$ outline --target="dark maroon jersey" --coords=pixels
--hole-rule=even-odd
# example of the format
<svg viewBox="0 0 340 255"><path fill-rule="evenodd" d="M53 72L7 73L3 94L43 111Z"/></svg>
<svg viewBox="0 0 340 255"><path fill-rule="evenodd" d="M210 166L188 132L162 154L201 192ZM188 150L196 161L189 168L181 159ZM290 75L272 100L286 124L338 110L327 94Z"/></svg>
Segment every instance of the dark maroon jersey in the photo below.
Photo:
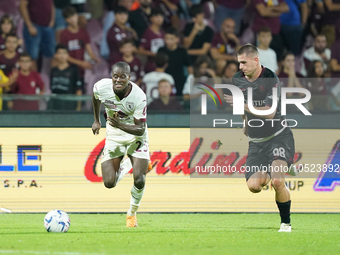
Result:
<svg viewBox="0 0 340 255"><path fill-rule="evenodd" d="M222 53L229 55L236 55L236 44L234 41L228 40L224 41L222 37L220 32L217 33L216 32L213 38L211 47L213 48L217 48L221 54Z"/></svg>
<svg viewBox="0 0 340 255"><path fill-rule="evenodd" d="M13 68L17 68L19 67L17 63L18 63L19 57L19 53L17 52L14 58L10 59L8 59L3 55L5 54L0 54L0 69L3 70L4 73L7 77L12 72Z"/></svg>
<svg viewBox="0 0 340 255"><path fill-rule="evenodd" d="M28 0L28 4L27 6L30 18L33 23L38 25L47 27L49 24L52 18L52 12L53 0Z"/></svg>
<svg viewBox="0 0 340 255"><path fill-rule="evenodd" d="M113 25L108 32L107 37L107 42L109 47L110 53L108 60L111 66L115 63L116 63L118 58L120 58L121 54L119 50L119 43L124 39L133 37L131 33L129 31L121 29L117 24L113 24Z"/></svg>
<svg viewBox="0 0 340 255"><path fill-rule="evenodd" d="M272 34L276 35L279 34L281 25L280 21L280 17L262 17L258 12L256 9L256 5L260 4L264 4L266 6L270 6L269 3L271 3L275 6L276 6L284 2L284 0L275 0L271 1L265 0L253 0L252 3L255 10L255 18L253 24L253 30L256 34L262 28L260 27L268 26L271 30Z"/></svg>

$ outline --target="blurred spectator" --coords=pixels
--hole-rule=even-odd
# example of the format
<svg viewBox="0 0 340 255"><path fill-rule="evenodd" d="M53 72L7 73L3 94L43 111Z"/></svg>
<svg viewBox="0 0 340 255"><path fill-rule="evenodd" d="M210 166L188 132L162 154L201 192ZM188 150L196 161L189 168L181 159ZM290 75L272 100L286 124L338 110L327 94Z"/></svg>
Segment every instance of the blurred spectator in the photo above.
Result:
<svg viewBox="0 0 340 255"><path fill-rule="evenodd" d="M227 63L227 61L223 59L219 59L215 61L214 62L214 68L215 66L214 70L217 77L222 77L223 75L223 71Z"/></svg>
<svg viewBox="0 0 340 255"><path fill-rule="evenodd" d="M340 20L338 20L336 24L337 25L336 34L336 40L333 44L331 48L331 59L330 63L331 73L331 77L336 78L340 78ZM331 84L335 85L336 82L334 78Z"/></svg>
<svg viewBox="0 0 340 255"><path fill-rule="evenodd" d="M68 64L68 51L66 45L58 44L56 48L55 54L55 58L57 62L57 66L51 69L50 82L51 92L55 94L71 94L82 95L82 82L79 76L79 71L77 66ZM81 101L77 102L73 101L69 101L51 98L49 105L49 109L54 110L81 110Z"/></svg>
<svg viewBox="0 0 340 255"><path fill-rule="evenodd" d="M10 15L8 15L6 14L2 16L0 22L0 51L4 50L5 48L5 40L7 35L12 34L16 34L16 31L14 25L13 20ZM18 39L18 45L22 45L22 43L23 43L21 39Z"/></svg>
<svg viewBox="0 0 340 255"><path fill-rule="evenodd" d="M240 46L240 42L234 32L235 24L234 20L230 18L226 18L228 19L225 19L221 26L221 28L220 32L215 33L215 34L212 40L210 53L211 53L212 58L216 60L220 59L229 60L236 60L236 53L238 49Z"/></svg>
<svg viewBox="0 0 340 255"><path fill-rule="evenodd" d="M133 39L131 38L137 39L137 35L135 31L131 28L126 26L126 25L128 18L128 11L125 7L119 6L118 6L115 11L115 21L113 25L110 29L107 34L107 43L109 47L110 54L109 55L108 61L111 67L121 56L121 54L119 50L119 45L122 40L126 38L129 39Z"/></svg>
<svg viewBox="0 0 340 255"><path fill-rule="evenodd" d="M287 50L291 52L296 56L300 55L302 47L301 43L302 41L303 30L306 25L308 17L308 8L306 0L285 0L289 8L289 12L282 14L280 18L281 26L281 34L284 45Z"/></svg>
<svg viewBox="0 0 340 255"><path fill-rule="evenodd" d="M180 20L178 16L177 15L178 7L180 0L154 0L153 2L153 6L156 7L156 6L161 10L162 10L164 18L163 29L166 29L170 27L171 26L175 28L179 27L180 25Z"/></svg>
<svg viewBox="0 0 340 255"><path fill-rule="evenodd" d="M208 83L212 85L212 83L217 83L216 76L215 72L211 68L211 63L210 59L206 56L201 56L197 58L197 59L194 65L194 73L189 75L184 86L183 91L183 98L187 105L190 99L190 110L196 111L200 109L200 98L202 93L206 93L197 87L202 85L196 82ZM207 110L216 110L217 108L212 100L207 100ZM220 97L224 95L221 89L216 89ZM215 94L212 95L216 98Z"/></svg>
<svg viewBox="0 0 340 255"><path fill-rule="evenodd" d="M325 73L323 67L323 62L319 60L311 61L308 72L307 87L310 91L312 95L311 99L309 102L309 109L312 110L323 110L330 109L330 106L329 97L325 95L327 95L327 89L325 79Z"/></svg>
<svg viewBox="0 0 340 255"><path fill-rule="evenodd" d="M19 8L25 23L23 32L26 51L28 52L34 62L32 64L32 69L37 71L37 65L36 61L39 56L40 51L44 57L50 58L53 57L56 42L55 39L54 25L55 19L55 8L52 0L21 0Z"/></svg>
<svg viewBox="0 0 340 255"><path fill-rule="evenodd" d="M100 55L107 59L110 53L108 44L107 43L107 34L110 29L114 23L115 21L115 16L114 9L121 6L127 8L125 9L130 10L133 2L133 0L117 0L119 1L113 0L108 0L107 2L107 6L109 11L106 15L104 21L102 38L100 44ZM115 1L117 4L117 6L114 5Z"/></svg>
<svg viewBox="0 0 340 255"><path fill-rule="evenodd" d="M282 83L282 87L291 87L304 88L304 87L301 83L301 81L303 81L299 79L304 77L299 73L295 71L295 57L293 53L288 53L283 57L282 62L282 69L278 76L280 79L281 77L280 82ZM287 96L295 96L299 95L299 93L287 93Z"/></svg>
<svg viewBox="0 0 340 255"><path fill-rule="evenodd" d="M281 28L280 18L281 14L289 11L289 7L284 0L253 0L252 2L255 7L255 18L253 22L253 31L257 34L261 28L265 26L270 28L273 38L270 46L276 53L277 57L277 61L281 59L283 50L283 46L282 41L280 34L280 26Z"/></svg>
<svg viewBox="0 0 340 255"><path fill-rule="evenodd" d="M304 31L303 40L305 40L308 34L309 35L310 34L314 36L314 37L321 33L323 15L325 11L323 1L311 0L307 0L308 9L310 10L307 27Z"/></svg>
<svg viewBox="0 0 340 255"><path fill-rule="evenodd" d="M326 47L327 44L325 35L320 34L315 37L314 42L314 46L313 46L306 50L303 54L303 61L301 69L301 74L306 76L307 75L307 71L311 62L317 60L321 61L323 64L323 68L325 72L327 72L329 63L331 58L331 50L327 48Z"/></svg>
<svg viewBox="0 0 340 255"><path fill-rule="evenodd" d="M265 67L269 68L273 72L277 73L278 69L277 61L277 57L275 51L269 47L271 43L272 39L271 29L267 27L263 27L259 30L258 35L258 40L259 42L258 49L260 56L261 64Z"/></svg>
<svg viewBox="0 0 340 255"><path fill-rule="evenodd" d="M246 2L249 2L249 0L211 0L214 4L215 8L215 14L214 19L215 27L218 28L222 25L223 21L227 18L230 18L234 20L236 24L235 31L235 32L238 36L240 33L241 24L243 17L244 13L244 9Z"/></svg>
<svg viewBox="0 0 340 255"><path fill-rule="evenodd" d="M154 60L154 56L155 56L159 48L164 46L164 38L165 34L161 27L164 20L162 12L158 9L153 9L150 18L151 24L146 30L142 38L141 38L138 52L142 55L148 56L145 66L145 73L150 72L155 70Z"/></svg>
<svg viewBox="0 0 340 255"><path fill-rule="evenodd" d="M2 109L3 103L2 99L2 95L4 91L9 91L12 84L16 81L18 74L18 70L14 69L10 77L8 77L4 74L2 70L0 68L0 112Z"/></svg>
<svg viewBox="0 0 340 255"><path fill-rule="evenodd" d="M4 73L7 77L12 72L13 68L18 68L17 64L19 59L19 54L16 50L18 46L18 37L14 34L10 34L6 36L5 41L5 50L0 53L0 68Z"/></svg>
<svg viewBox="0 0 340 255"><path fill-rule="evenodd" d="M95 62L99 63L99 60L94 54L90 44L90 40L88 32L85 29L78 26L78 15L76 9L70 6L63 9L63 15L68 25L66 29L62 31L60 41L60 43L66 45L68 49L69 55L68 61L72 64L78 65L80 73L80 77L83 78L84 76L84 69L92 69L94 63ZM94 62L90 62L84 60L84 57L85 49Z"/></svg>
<svg viewBox="0 0 340 255"><path fill-rule="evenodd" d="M187 50L182 47L178 46L179 40L179 36L178 31L174 28L170 28L166 31L165 38L165 46L159 49L159 52L165 53L168 57L168 65L165 72L169 74L174 78L176 90L176 95L181 96L185 81L186 81L186 74L183 72L189 73L193 73L190 58L187 52Z"/></svg>
<svg viewBox="0 0 340 255"><path fill-rule="evenodd" d="M140 0L140 7L134 11L130 12L128 21L132 28L137 32L138 36L138 38L142 38L146 30L150 25L149 17L151 13L151 10L152 0Z"/></svg>
<svg viewBox="0 0 340 255"><path fill-rule="evenodd" d="M96 19L100 19L104 14L104 0L88 0L87 4L87 8L89 12L91 19L96 20ZM87 15L86 13L85 15Z"/></svg>
<svg viewBox="0 0 340 255"><path fill-rule="evenodd" d="M56 42L58 43L60 40L60 35L63 30L67 27L67 24L63 16L62 11L64 8L70 5L71 0L54 0L55 10L55 27L54 25L55 30L55 34Z"/></svg>
<svg viewBox="0 0 340 255"><path fill-rule="evenodd" d="M131 74L130 80L138 85L140 85L142 80L142 78L144 75L144 70L143 70L141 62L138 57L134 56L134 52L136 51L136 48L133 40L129 39L123 39L120 44L119 49L121 53L121 57L116 60L119 61L123 61L129 64L130 66L130 76ZM111 68L113 66L110 66L110 70Z"/></svg>
<svg viewBox="0 0 340 255"><path fill-rule="evenodd" d="M232 84L232 78L239 70L239 63L235 60L229 60L224 68L222 78L222 82L225 84Z"/></svg>
<svg viewBox="0 0 340 255"><path fill-rule="evenodd" d="M21 53L19 59L19 64L20 68L18 76L16 81L12 87L12 92L16 94L27 95L40 95L44 93L44 84L38 72L34 71L31 71L32 61L31 56L27 53ZM15 110L39 110L39 101L34 100L30 100L16 99L14 102L12 109Z"/></svg>
<svg viewBox="0 0 340 255"><path fill-rule="evenodd" d="M310 64L307 76L309 78L307 82L307 87L310 91L312 95L326 95L327 93L327 88L325 82L325 71L323 67L323 62L319 60L315 60L310 63Z"/></svg>
<svg viewBox="0 0 340 255"><path fill-rule="evenodd" d="M204 15L203 10L201 5L197 4L198 5L193 5L190 9L190 14L193 22L186 25L184 31L184 48L188 49L188 53L191 57L191 61L193 64L198 56L207 55L211 45L211 43L214 33L212 29L204 24Z"/></svg>
<svg viewBox="0 0 340 255"><path fill-rule="evenodd" d="M176 94L175 82L174 81L173 77L169 74L165 73L165 69L167 68L169 59L167 55L166 54L162 52L158 52L156 55L155 60L156 70L152 72L147 73L143 78L142 81L145 86L146 96L147 96L148 104L149 104L155 99L159 97L158 88L158 84L160 80L166 80L171 84L173 93Z"/></svg>
<svg viewBox="0 0 340 255"><path fill-rule="evenodd" d="M340 0L324 0L325 13L324 13L322 21L323 27L322 25L321 33L325 35L326 37L327 42L327 46L329 49L336 40L336 31L335 25L336 21L340 18Z"/></svg>
<svg viewBox="0 0 340 255"><path fill-rule="evenodd" d="M170 82L166 79L161 79L158 84L158 88L159 98L156 99L152 101L150 105L148 106L148 110L153 111L181 111L183 110L183 106L177 101L175 97L171 97L172 89Z"/></svg>

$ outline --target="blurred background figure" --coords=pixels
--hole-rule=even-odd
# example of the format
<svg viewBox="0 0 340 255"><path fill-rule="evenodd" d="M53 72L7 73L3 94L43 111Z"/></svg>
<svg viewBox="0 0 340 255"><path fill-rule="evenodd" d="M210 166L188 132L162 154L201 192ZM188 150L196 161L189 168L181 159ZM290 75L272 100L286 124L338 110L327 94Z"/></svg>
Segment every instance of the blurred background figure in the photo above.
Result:
<svg viewBox="0 0 340 255"><path fill-rule="evenodd" d="M167 80L170 84L172 88L172 94L175 95L176 93L175 82L173 78L170 74L166 73L165 72L165 71L168 66L168 64L169 56L162 52L158 52L156 55L155 60L156 70L152 72L147 73L143 78L142 82L143 84L143 89L145 92L147 96L148 104L149 104L154 100L159 97L158 84L160 80Z"/></svg>
<svg viewBox="0 0 340 255"><path fill-rule="evenodd" d="M15 82L11 87L12 93L16 94L25 95L42 95L44 92L44 84L38 72L34 71L31 71L32 63L33 65L31 56L27 53L22 53L19 57L19 73ZM34 111L39 110L39 100L33 100L15 99L12 105L10 102L9 108L13 110L30 111Z"/></svg>
<svg viewBox="0 0 340 255"><path fill-rule="evenodd" d="M176 100L176 98L171 96L172 92L172 87L169 81L165 79L163 79L158 82L158 91L159 97L153 100L148 107L148 110L153 111L181 111L183 110L183 106Z"/></svg>
<svg viewBox="0 0 340 255"><path fill-rule="evenodd" d="M40 52L45 57L49 59L53 57L56 43L55 36L54 28L55 18L55 9L54 5L53 0L46 0L42 1L38 0L21 0L20 5L20 11L22 16L25 23L23 31L25 45L25 49L31 57L33 61L32 64L32 70L38 71L37 61Z"/></svg>
<svg viewBox="0 0 340 255"><path fill-rule="evenodd" d="M76 65L69 64L68 59L69 56L67 47L62 44L58 44L56 48L55 57L57 63L56 67L52 68L50 78L50 89L53 94L62 95L68 94L71 95L82 95L82 91L83 87L82 80L79 75L79 71ZM63 100L59 98L55 99L51 98L49 102L49 109L54 110L72 110L81 111L81 101L78 102L74 101Z"/></svg>

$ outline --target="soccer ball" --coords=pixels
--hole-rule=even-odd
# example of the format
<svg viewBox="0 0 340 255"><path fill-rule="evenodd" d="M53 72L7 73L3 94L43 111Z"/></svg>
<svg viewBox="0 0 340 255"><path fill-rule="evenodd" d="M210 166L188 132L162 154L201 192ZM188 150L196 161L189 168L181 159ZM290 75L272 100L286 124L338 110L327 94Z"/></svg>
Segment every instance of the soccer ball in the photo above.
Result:
<svg viewBox="0 0 340 255"><path fill-rule="evenodd" d="M44 225L47 231L50 232L67 232L70 226L70 219L67 213L61 210L53 210L49 212L48 212L45 217L44 220Z"/></svg>

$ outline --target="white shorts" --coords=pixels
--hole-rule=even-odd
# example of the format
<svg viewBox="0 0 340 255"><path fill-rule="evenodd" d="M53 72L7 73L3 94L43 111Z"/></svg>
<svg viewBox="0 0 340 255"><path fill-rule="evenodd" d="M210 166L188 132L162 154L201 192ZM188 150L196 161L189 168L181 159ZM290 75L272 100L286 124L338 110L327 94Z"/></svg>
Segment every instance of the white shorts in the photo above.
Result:
<svg viewBox="0 0 340 255"><path fill-rule="evenodd" d="M136 158L140 158L150 160L149 149L147 140L139 139L134 139L127 141L114 141L110 139L106 138L105 145L104 149L103 150L101 161L102 163L108 160L119 157L127 155L129 155Z"/></svg>

